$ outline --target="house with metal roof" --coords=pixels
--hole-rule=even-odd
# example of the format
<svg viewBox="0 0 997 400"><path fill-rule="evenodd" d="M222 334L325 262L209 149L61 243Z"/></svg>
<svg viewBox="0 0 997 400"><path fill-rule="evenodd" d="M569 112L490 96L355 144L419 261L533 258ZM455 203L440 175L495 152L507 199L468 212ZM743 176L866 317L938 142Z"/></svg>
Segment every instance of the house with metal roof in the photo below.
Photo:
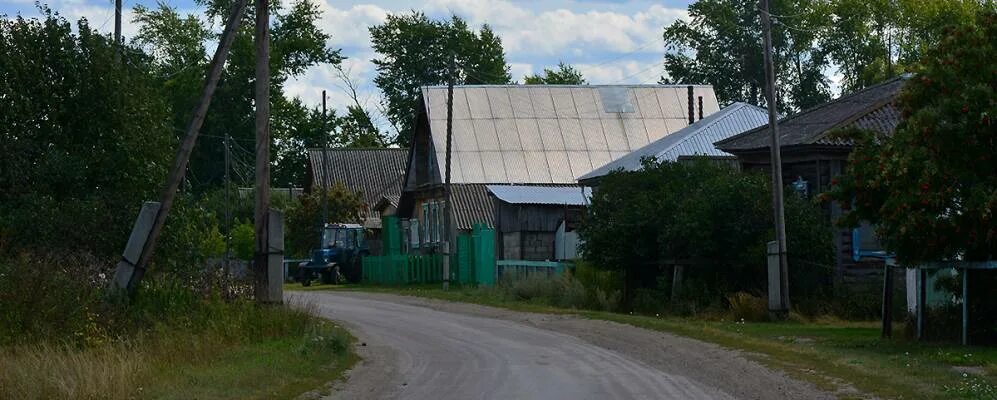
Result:
<svg viewBox="0 0 997 400"><path fill-rule="evenodd" d="M575 186L577 177L683 128L699 118L711 115L720 108L711 86L643 85L467 85L454 87L453 98L451 167L453 228L457 231L468 231L478 222L495 228L494 208L486 185L514 185ZM447 141L447 88L443 86L422 87L416 126L411 143L407 173L398 209L399 216L413 221L418 241L432 246L442 239L443 207Z"/></svg>
<svg viewBox="0 0 997 400"><path fill-rule="evenodd" d="M902 119L896 101L904 82L910 76L901 76L838 98L808 110L780 119L778 123L782 158L783 184L792 187L800 194L809 197L827 190L832 180L843 172L852 146L852 142L835 136L835 132L845 129L855 128L875 131L881 134L891 134ZM878 273L882 264L881 259L862 256L875 252L878 245L870 227L866 226L858 230L840 230L834 239L838 251L835 269L837 282L868 282L868 275ZM715 143L717 149L735 155L743 171L769 171L771 134L767 124ZM824 204L826 214L833 220L842 213L835 203Z"/></svg>
<svg viewBox="0 0 997 400"><path fill-rule="evenodd" d="M645 158L653 158L659 161L677 161L683 157L702 156L720 159L735 159L732 154L717 149L713 143L766 124L768 120L767 110L747 103L736 102L707 117L659 139L579 177L578 182L587 186L597 185L599 179L613 171L636 171L642 168L642 163Z"/></svg>
<svg viewBox="0 0 997 400"><path fill-rule="evenodd" d="M400 196L407 163L408 149L400 148L337 148L324 151L320 148L308 149L310 165L311 185L308 189L327 187L341 184L352 191L360 194L365 204L358 221L326 221L330 222L357 222L369 229L381 229L381 214L376 207L385 198L397 200Z"/></svg>

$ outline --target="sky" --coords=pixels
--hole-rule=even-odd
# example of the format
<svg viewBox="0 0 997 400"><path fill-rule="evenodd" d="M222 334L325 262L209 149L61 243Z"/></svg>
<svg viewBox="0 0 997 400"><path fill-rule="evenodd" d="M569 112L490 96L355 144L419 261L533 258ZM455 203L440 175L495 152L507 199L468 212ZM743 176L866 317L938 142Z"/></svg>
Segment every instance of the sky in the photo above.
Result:
<svg viewBox="0 0 997 400"><path fill-rule="evenodd" d="M331 35L328 45L341 51L347 58L343 65L357 86L361 101L374 110L381 96L372 82L376 72L370 60L378 57L371 49L367 27L383 22L388 14L420 10L432 17L445 18L452 13L465 18L474 28L488 23L501 37L513 79L522 82L523 76L554 66L560 61L572 64L580 70L590 84L656 83L662 74L663 41L661 36L663 28L678 19L687 19L686 9L691 0L650 1L646 0L473 0L361 1L315 0L323 12L319 27ZM300 97L307 105L321 104L321 90L328 90L330 107L343 110L351 102L335 71L328 65L314 67L285 85L288 95ZM101 32L113 31L113 0L43 0L55 11L72 21L84 17ZM0 14L32 16L39 15L33 0L0 0ZM135 34L137 27L131 23L131 9L137 4L155 8L157 0L124 0L123 31L127 39ZM187 13L201 14L201 8L191 0L158 0ZM386 126L378 114L378 125Z"/></svg>

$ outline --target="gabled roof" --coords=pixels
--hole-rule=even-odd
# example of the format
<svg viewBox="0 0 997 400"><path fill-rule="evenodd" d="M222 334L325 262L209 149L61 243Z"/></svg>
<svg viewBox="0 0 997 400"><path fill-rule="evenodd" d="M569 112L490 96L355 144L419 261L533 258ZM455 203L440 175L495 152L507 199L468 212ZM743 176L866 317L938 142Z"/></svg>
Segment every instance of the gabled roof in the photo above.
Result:
<svg viewBox="0 0 997 400"><path fill-rule="evenodd" d="M874 129L882 133L891 133L900 122L900 115L894 103L907 77L901 76L841 97L806 111L779 120L780 145L786 147L807 145L850 146L849 141L828 137L829 133L834 130L851 127ZM765 125L714 143L718 149L732 153L756 151L770 148L770 132Z"/></svg>
<svg viewBox="0 0 997 400"><path fill-rule="evenodd" d="M374 208L382 197L398 197L401 192L409 149L399 149L369 148L361 149L345 148L329 149L324 158L322 148L308 150L313 179L313 187L331 186L340 182L350 190L361 193L366 205L365 213L362 217L380 217ZM329 164L323 169L325 159Z"/></svg>
<svg viewBox="0 0 997 400"><path fill-rule="evenodd" d="M767 123L768 114L766 109L745 103L737 102L695 123L657 140L618 159L579 177L579 182L601 177L615 170L634 171L642 168L642 158L653 157L660 161L676 161L682 156L695 156L699 155L723 157L731 154L716 149L712 143L752 129Z"/></svg>
<svg viewBox="0 0 997 400"><path fill-rule="evenodd" d="M496 185L488 185L487 190L504 203L514 204L559 205L586 206L592 195L592 189L587 187L569 186L530 186Z"/></svg>
<svg viewBox="0 0 997 400"><path fill-rule="evenodd" d="M588 85L471 85L455 87L453 100L452 182L474 184L574 184L576 177L588 172L664 136L687 126L689 113L688 86L650 85L622 85L610 86ZM447 88L443 86L422 87L423 106L429 126L431 149L427 149L438 167L435 174L445 170L447 103ZM704 117L719 109L712 86L693 86L694 103L702 96ZM698 115L698 103L694 107Z"/></svg>

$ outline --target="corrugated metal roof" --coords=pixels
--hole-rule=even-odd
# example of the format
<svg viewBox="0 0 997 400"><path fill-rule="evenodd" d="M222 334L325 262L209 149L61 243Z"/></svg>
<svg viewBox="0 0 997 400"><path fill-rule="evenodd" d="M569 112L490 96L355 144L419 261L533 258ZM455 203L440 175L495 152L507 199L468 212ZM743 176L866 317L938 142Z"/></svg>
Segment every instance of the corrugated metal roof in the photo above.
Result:
<svg viewBox="0 0 997 400"><path fill-rule="evenodd" d="M340 182L349 189L361 193L366 205L365 213L362 217L380 217L374 208L381 197L397 198L401 192L408 154L408 149L329 149L324 158L322 149L308 149L313 179L313 187L322 187L324 183L330 186ZM324 160L328 160L328 165L324 167ZM329 181L324 180L327 172Z"/></svg>
<svg viewBox="0 0 997 400"><path fill-rule="evenodd" d="M452 182L456 184L573 184L580 171L599 166L686 126L688 115L687 85L468 85L454 87ZM423 102L428 116L432 147L440 171L444 171L446 140L446 86L422 87ZM718 110L717 101L711 86L693 87L694 96L703 96L703 115L710 115ZM608 100L615 102L625 112L607 112L604 106Z"/></svg>
<svg viewBox="0 0 997 400"><path fill-rule="evenodd" d="M457 230L471 230L474 224L483 223L490 227L494 227L494 204L489 196L487 186L482 184L453 184L451 194L454 207L454 223Z"/></svg>
<svg viewBox="0 0 997 400"><path fill-rule="evenodd" d="M695 123L657 140L618 159L580 176L578 180L583 181L601 177L614 170L634 171L641 168L641 160L645 157L654 157L660 161L675 161L681 156L705 155L710 156L729 156L731 155L715 148L713 143L767 123L767 110L749 104L737 102Z"/></svg>
<svg viewBox="0 0 997 400"><path fill-rule="evenodd" d="M592 194L592 189L588 187L568 186L525 186L503 185L488 185L486 189L501 201L511 204L535 204L584 206L588 204Z"/></svg>
<svg viewBox="0 0 997 400"><path fill-rule="evenodd" d="M880 84L857 91L811 109L782 119L778 122L781 146L786 146L819 144L844 146L851 145L847 141L828 137L828 133L836 129L852 126L875 129L881 133L891 133L900 121L900 116L893 104L907 77L898 77ZM730 152L750 151L768 149L771 142L769 130L760 127L715 143L717 148Z"/></svg>

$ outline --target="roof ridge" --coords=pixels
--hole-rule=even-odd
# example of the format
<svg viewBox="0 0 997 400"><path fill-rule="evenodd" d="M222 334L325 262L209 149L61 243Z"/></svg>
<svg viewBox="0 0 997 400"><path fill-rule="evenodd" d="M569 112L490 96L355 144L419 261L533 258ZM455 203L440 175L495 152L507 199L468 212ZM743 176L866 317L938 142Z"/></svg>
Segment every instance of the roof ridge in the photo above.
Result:
<svg viewBox="0 0 997 400"><path fill-rule="evenodd" d="M847 94L810 108L776 120L776 124L781 124L785 122L791 121L803 115L837 104L861 94L901 80L906 80L906 76L900 75L878 83ZM769 126L769 123L730 137L714 143L716 145L726 144L765 128Z"/></svg>

